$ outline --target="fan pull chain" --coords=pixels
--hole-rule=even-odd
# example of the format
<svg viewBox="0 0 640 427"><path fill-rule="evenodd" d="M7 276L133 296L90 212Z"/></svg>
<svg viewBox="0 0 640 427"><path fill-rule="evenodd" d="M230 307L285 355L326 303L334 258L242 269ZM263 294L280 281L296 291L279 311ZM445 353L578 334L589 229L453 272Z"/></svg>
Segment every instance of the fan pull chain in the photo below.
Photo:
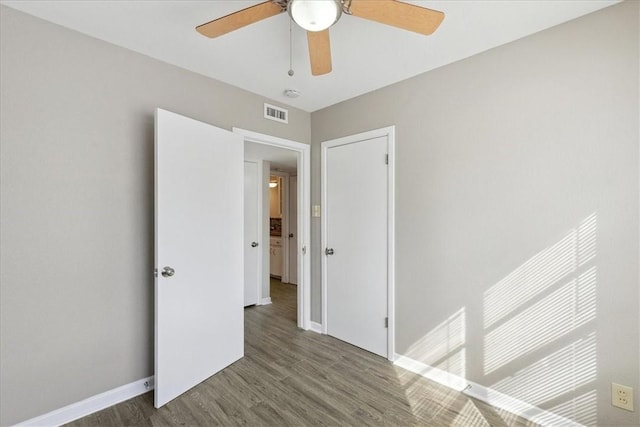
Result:
<svg viewBox="0 0 640 427"><path fill-rule="evenodd" d="M294 75L294 71L292 67L292 19L290 19L289 26L289 37L290 41L289 45L290 49L290 65L288 73L289 76L293 76Z"/></svg>

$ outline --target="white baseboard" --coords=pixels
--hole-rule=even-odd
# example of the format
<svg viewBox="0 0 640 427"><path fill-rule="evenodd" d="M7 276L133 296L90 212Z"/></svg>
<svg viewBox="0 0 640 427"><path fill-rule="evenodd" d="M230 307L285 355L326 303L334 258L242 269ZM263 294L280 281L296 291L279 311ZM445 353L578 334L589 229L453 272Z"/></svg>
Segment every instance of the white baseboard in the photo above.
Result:
<svg viewBox="0 0 640 427"><path fill-rule="evenodd" d="M269 297L265 298L262 298L260 302L260 305L267 305L272 303L271 298Z"/></svg>
<svg viewBox="0 0 640 427"><path fill-rule="evenodd" d="M137 396L154 389L154 377L151 376L99 394L42 415L25 421L15 425L14 427L39 426L57 426L68 423L101 410Z"/></svg>
<svg viewBox="0 0 640 427"><path fill-rule="evenodd" d="M468 380L459 376L431 366L402 355L396 354L395 360L394 364L431 380L461 392L469 396L490 404L498 408L503 409L517 415L530 421L537 422L543 418L546 424L567 427L584 427L583 425L559 415L542 409L492 389Z"/></svg>
<svg viewBox="0 0 640 427"><path fill-rule="evenodd" d="M396 353L395 357L394 364L412 372L453 389L457 391L461 391L467 387L468 381L463 378L440 369L432 367L423 363L402 355Z"/></svg>
<svg viewBox="0 0 640 427"><path fill-rule="evenodd" d="M310 324L310 330L317 333L322 333L322 324L315 322L311 321Z"/></svg>

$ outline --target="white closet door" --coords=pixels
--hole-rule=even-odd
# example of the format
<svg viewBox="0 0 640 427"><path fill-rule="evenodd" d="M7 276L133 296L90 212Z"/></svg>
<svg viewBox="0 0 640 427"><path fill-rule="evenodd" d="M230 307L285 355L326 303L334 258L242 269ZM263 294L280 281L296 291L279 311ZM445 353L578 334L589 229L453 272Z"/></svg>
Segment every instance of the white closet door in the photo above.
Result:
<svg viewBox="0 0 640 427"><path fill-rule="evenodd" d="M326 245L327 331L330 335L387 358L387 337L386 318L388 314L388 173L386 159L388 147L387 136L335 146L327 149L325 185L326 197Z"/></svg>

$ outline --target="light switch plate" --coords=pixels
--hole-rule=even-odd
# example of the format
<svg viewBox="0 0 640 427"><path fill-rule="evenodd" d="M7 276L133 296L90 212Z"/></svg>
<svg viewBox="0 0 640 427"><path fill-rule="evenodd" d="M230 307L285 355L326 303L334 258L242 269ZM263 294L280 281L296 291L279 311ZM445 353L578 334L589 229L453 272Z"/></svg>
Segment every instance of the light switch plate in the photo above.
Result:
<svg viewBox="0 0 640 427"><path fill-rule="evenodd" d="M320 217L320 211L321 213L320 206L321 205L313 205L312 208L312 217Z"/></svg>

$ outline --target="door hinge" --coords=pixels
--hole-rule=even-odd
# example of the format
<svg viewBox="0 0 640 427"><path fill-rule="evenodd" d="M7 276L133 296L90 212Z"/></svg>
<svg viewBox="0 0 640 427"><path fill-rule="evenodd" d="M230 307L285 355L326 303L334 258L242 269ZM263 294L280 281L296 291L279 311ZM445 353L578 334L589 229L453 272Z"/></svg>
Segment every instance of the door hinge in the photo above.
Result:
<svg viewBox="0 0 640 427"><path fill-rule="evenodd" d="M385 164L388 165L389 163L389 156L387 153L385 156Z"/></svg>
<svg viewBox="0 0 640 427"><path fill-rule="evenodd" d="M388 317L385 317L385 322L384 320L385 328L388 328Z"/></svg>

